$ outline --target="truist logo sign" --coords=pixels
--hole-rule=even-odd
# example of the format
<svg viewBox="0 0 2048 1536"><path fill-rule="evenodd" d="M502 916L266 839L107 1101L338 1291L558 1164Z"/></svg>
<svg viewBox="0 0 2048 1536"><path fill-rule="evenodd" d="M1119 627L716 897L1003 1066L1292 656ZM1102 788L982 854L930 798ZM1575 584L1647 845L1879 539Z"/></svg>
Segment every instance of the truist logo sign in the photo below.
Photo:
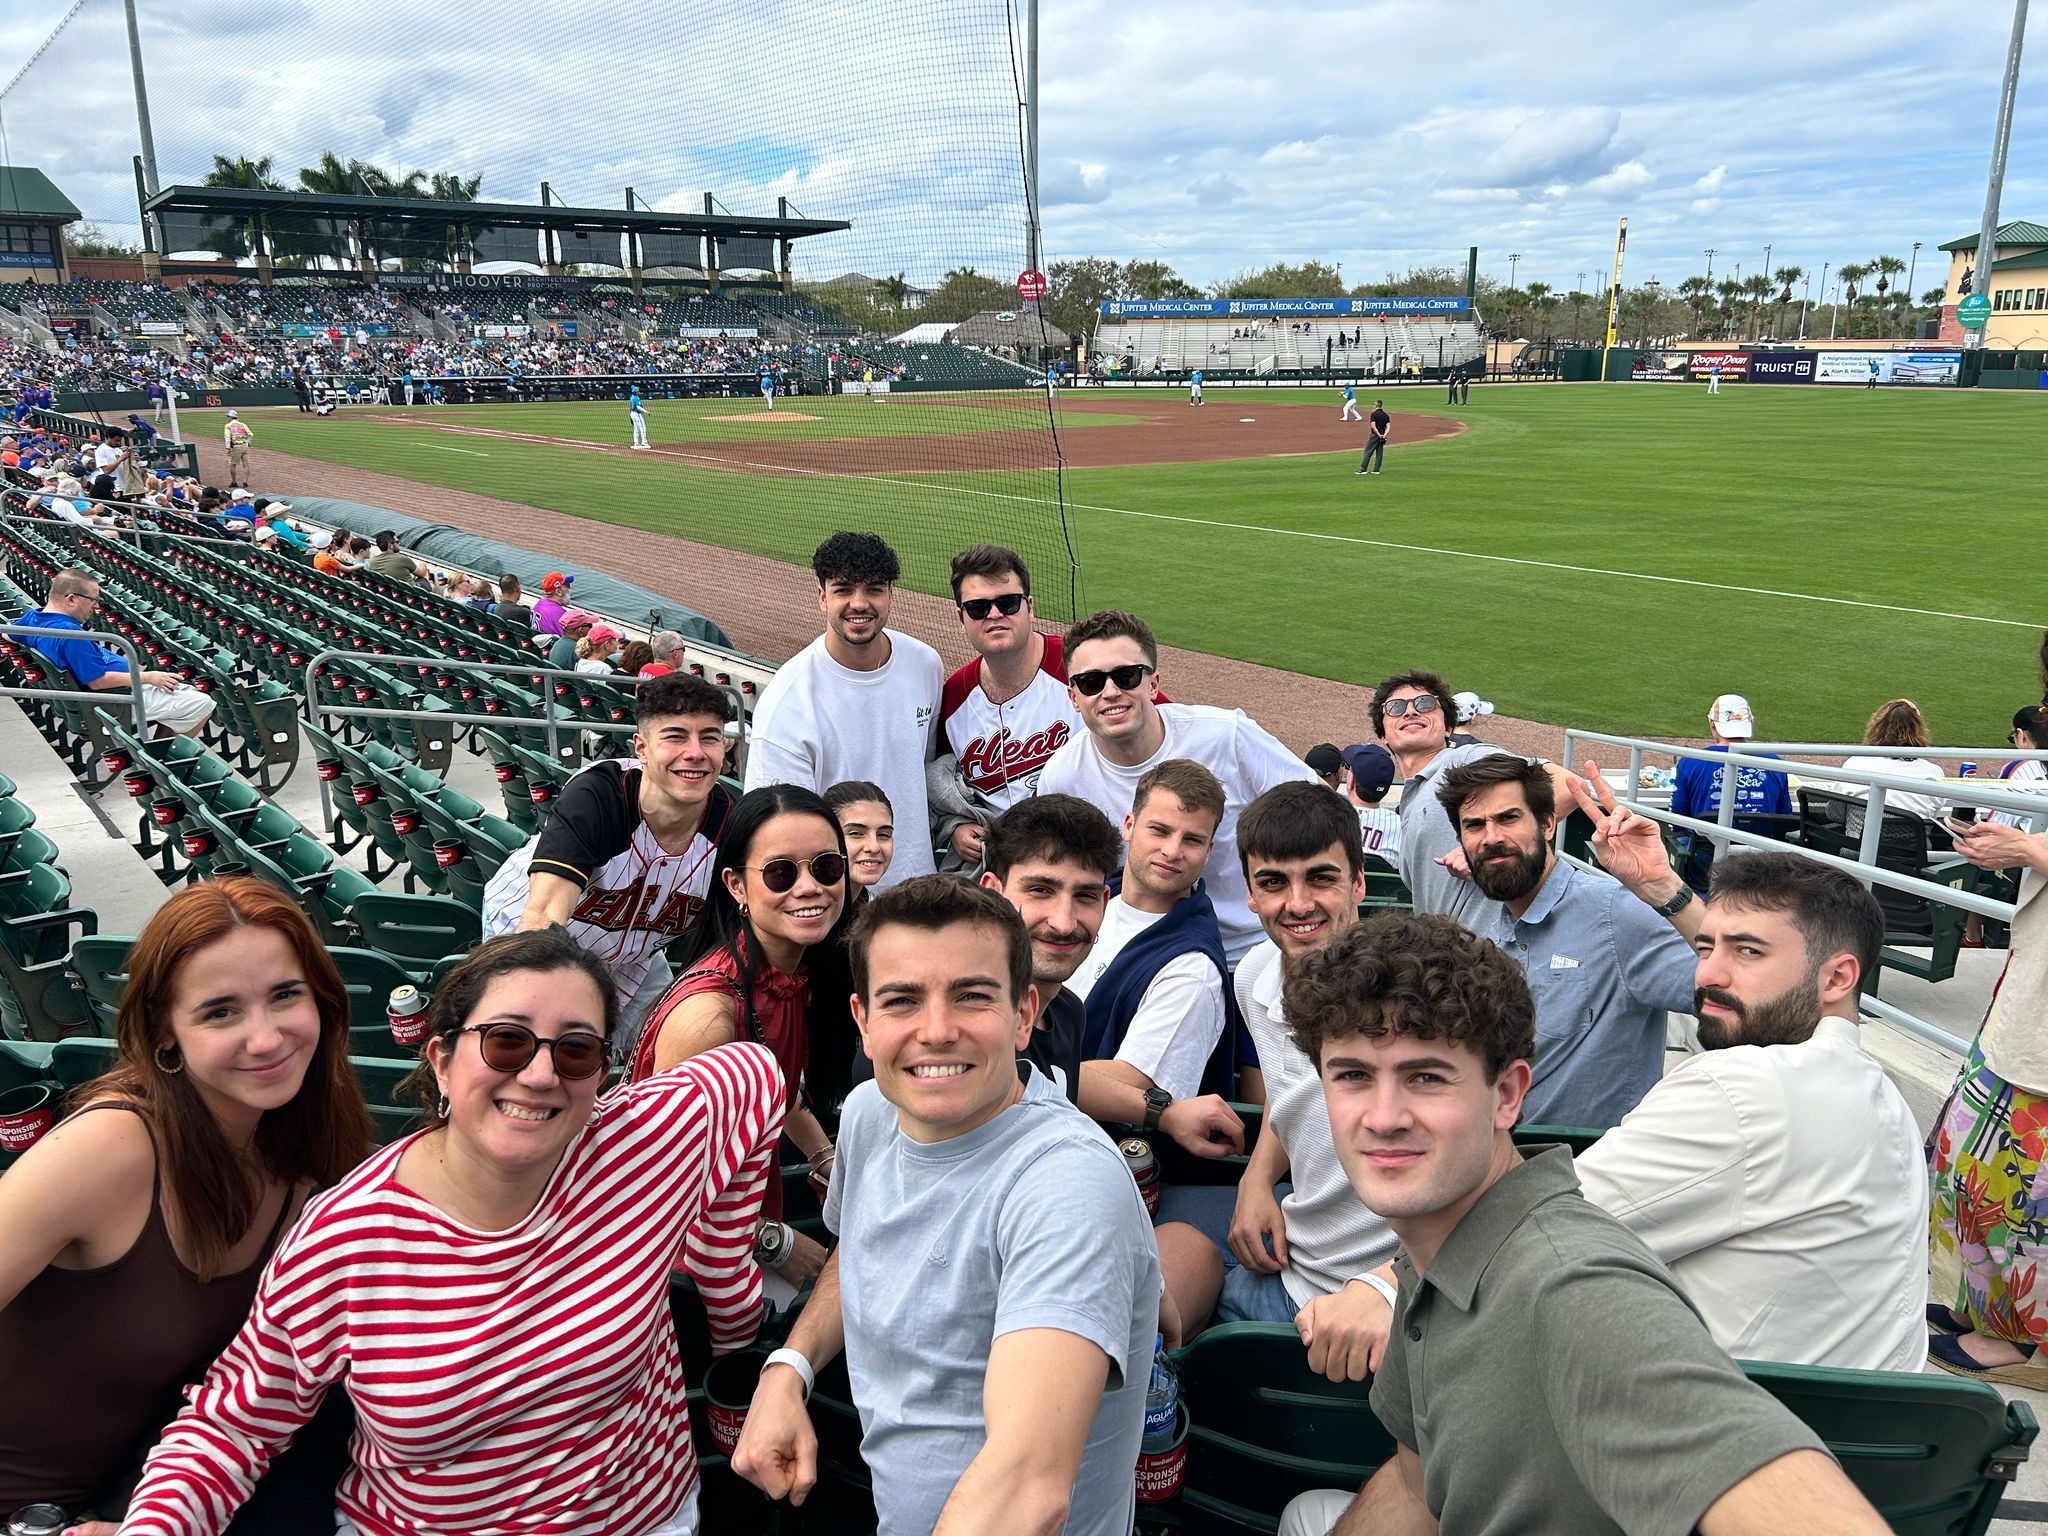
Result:
<svg viewBox="0 0 2048 1536"><path fill-rule="evenodd" d="M963 775L971 787L984 792L999 788L1020 778L1038 772L1071 735L1069 722L1059 721L1045 730L1020 740L1003 727L994 736L972 740L959 756Z"/></svg>
<svg viewBox="0 0 2048 1536"><path fill-rule="evenodd" d="M1808 352L1757 353L1750 357L1749 376L1754 380L1785 382L1808 382L1813 379L1815 370L1815 354Z"/></svg>

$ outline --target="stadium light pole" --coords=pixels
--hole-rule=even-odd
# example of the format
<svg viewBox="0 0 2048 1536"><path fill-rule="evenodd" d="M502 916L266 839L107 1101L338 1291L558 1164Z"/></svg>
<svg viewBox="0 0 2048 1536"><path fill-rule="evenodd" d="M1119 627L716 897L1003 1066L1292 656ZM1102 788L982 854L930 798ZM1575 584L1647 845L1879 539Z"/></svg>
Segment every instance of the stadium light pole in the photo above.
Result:
<svg viewBox="0 0 2048 1536"><path fill-rule="evenodd" d="M1704 253L1706 260L1705 280L1710 283L1712 279L1712 262L1717 253L1717 248L1706 248Z"/></svg>
<svg viewBox="0 0 2048 1536"><path fill-rule="evenodd" d="M2028 0L2015 0L2014 17L1994 128L1994 140L1986 196L1976 251L1976 291L1989 293L1986 286L1994 263L2000 200L2010 138L2020 60L2025 31ZM1963 346L1967 350L1981 350L1984 344L1985 328L1965 329Z"/></svg>
<svg viewBox="0 0 2048 1536"><path fill-rule="evenodd" d="M1800 320L1798 339L1802 341L1806 338L1807 317L1810 305L1811 276L1802 277L1802 290Z"/></svg>
<svg viewBox="0 0 2048 1536"><path fill-rule="evenodd" d="M1519 252L1510 252L1510 280L1509 287L1511 291L1515 286L1515 273L1520 254Z"/></svg>
<svg viewBox="0 0 2048 1536"><path fill-rule="evenodd" d="M144 178L148 192L153 195L160 190L136 9L136 0L124 0L125 18Z"/></svg>

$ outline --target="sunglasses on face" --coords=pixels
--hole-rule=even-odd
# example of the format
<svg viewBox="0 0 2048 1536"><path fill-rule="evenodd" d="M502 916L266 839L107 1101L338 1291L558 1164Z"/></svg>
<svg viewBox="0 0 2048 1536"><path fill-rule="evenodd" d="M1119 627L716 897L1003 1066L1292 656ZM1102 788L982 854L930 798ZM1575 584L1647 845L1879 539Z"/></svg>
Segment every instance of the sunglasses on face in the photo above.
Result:
<svg viewBox="0 0 2048 1536"><path fill-rule="evenodd" d="M807 867L816 883L825 886L836 885L844 876L846 868L845 857L835 851L821 853L803 862L786 858L774 859L761 866L746 866L761 875L763 884L772 894L783 894L792 889L797 882L799 870Z"/></svg>
<svg viewBox="0 0 2048 1536"><path fill-rule="evenodd" d="M1385 716L1397 718L1412 711L1419 715L1425 715L1438 711L1441 707L1441 701L1433 695L1423 695L1418 697L1390 699L1382 706Z"/></svg>
<svg viewBox="0 0 2048 1536"><path fill-rule="evenodd" d="M959 605L963 613L972 621L981 622L988 619L992 611L1005 616L1013 616L1018 613L1026 600L1025 593L1013 592L990 597L962 600Z"/></svg>
<svg viewBox="0 0 2048 1536"><path fill-rule="evenodd" d="M483 1062L494 1071L506 1074L520 1073L532 1062L542 1045L550 1048L555 1073L565 1081L583 1081L601 1072L606 1064L607 1049L604 1039L595 1033L575 1031L550 1039L541 1038L525 1026L509 1023L499 1023L483 1026L462 1026L458 1033L477 1033Z"/></svg>
<svg viewBox="0 0 2048 1536"><path fill-rule="evenodd" d="M1102 693L1106 682L1113 682L1120 691L1128 692L1138 687L1146 676L1156 669L1146 664L1129 664L1106 669L1097 669L1071 674L1069 683L1083 696L1094 697Z"/></svg>

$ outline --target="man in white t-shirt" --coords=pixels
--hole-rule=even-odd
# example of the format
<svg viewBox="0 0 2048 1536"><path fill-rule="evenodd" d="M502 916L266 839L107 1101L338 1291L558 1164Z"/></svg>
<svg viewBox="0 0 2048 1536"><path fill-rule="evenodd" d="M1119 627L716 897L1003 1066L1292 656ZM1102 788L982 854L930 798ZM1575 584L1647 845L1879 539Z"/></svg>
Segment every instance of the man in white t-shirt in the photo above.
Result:
<svg viewBox="0 0 2048 1536"><path fill-rule="evenodd" d="M1105 610L1076 623L1063 637L1070 692L1086 728L1059 749L1040 775L1039 790L1077 794L1118 822L1129 813L1138 780L1150 769L1172 758L1188 758L1211 770L1225 789L1226 807L1210 853L1208 890L1230 968L1261 940L1261 930L1250 908L1234 836L1240 808L1277 783L1315 780L1308 766L1243 712L1207 706L1156 702L1155 686L1160 682L1156 639L1144 621L1127 612Z"/></svg>
<svg viewBox="0 0 2048 1536"><path fill-rule="evenodd" d="M934 870L925 770L930 753L945 668L936 650L921 641L886 628L900 566L894 551L875 533L839 532L817 546L812 563L826 632L778 669L762 694L752 718L744 782L746 790L777 783L797 784L821 793L834 783L856 778L877 784L888 794L899 832L895 856L882 887Z"/></svg>
<svg viewBox="0 0 2048 1536"><path fill-rule="evenodd" d="M978 658L953 672L944 682L939 723L968 795L991 819L1033 792L1041 769L1059 747L1080 730L1080 716L1068 694L1060 638L1035 631L1028 567L1014 550L988 543L961 551L952 560L951 583L963 631ZM956 856L969 863L980 863L984 821L966 820L941 829Z"/></svg>
<svg viewBox="0 0 2048 1536"><path fill-rule="evenodd" d="M1106 906L1093 949L1069 979L1067 989L1082 1000L1086 1012L1077 1103L1091 1118L1110 1124L1162 1129L1196 1156L1217 1157L1243 1149L1243 1123L1220 1095L1197 1096L1226 1026L1225 975L1216 915L1201 882L1226 801L1221 783L1205 767L1185 759L1170 759L1144 774L1122 828L1127 851L1120 883Z"/></svg>

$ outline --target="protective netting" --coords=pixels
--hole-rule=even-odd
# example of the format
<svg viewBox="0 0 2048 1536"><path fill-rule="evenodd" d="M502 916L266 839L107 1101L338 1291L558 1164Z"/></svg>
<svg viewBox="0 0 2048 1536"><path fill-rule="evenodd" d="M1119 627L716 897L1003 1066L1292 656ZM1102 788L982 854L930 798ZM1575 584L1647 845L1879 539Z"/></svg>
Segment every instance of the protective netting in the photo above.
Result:
<svg viewBox="0 0 2048 1536"><path fill-rule="evenodd" d="M1029 387L1035 348L1018 358L896 336L921 321L1022 314L1014 280L1027 265L1021 0L906 0L891 6L758 3L508 0L486 7L420 5L417 0L138 0L160 185L245 184L244 158L282 189L361 190L320 175L355 160L402 177L481 177L478 200L538 205L543 181L557 205L625 209L629 186L638 208L770 216L847 220L851 229L793 242L795 295L730 283L725 296L749 302L771 360L789 364L811 388L888 384L885 404L851 394L782 396L773 424L718 424L758 400L649 402L652 453L674 476L640 494L675 511L664 527L697 539L798 561L835 528L875 529L897 546L909 586L944 593L950 553L985 539L1015 546L1032 566L1041 615L1065 619L1080 602L1078 564L1063 517L1052 416L1042 389ZM18 12L0 24L0 69L30 61L0 96L0 162L41 167L110 241L136 243L140 233L133 162L138 142L121 0L84 0L68 20L57 2L32 24ZM656 340L741 324L710 295L656 287L655 270L681 277L705 268L770 281L780 263L775 241L739 230L718 241L657 233L640 241L650 286L636 301L619 274L632 252L617 233L562 238L562 257ZM348 265L363 248L418 266L449 247L537 272L542 244L532 229L391 221L364 232L304 218L274 234L302 270ZM247 220L184 214L163 231L165 249L251 260Z"/></svg>

